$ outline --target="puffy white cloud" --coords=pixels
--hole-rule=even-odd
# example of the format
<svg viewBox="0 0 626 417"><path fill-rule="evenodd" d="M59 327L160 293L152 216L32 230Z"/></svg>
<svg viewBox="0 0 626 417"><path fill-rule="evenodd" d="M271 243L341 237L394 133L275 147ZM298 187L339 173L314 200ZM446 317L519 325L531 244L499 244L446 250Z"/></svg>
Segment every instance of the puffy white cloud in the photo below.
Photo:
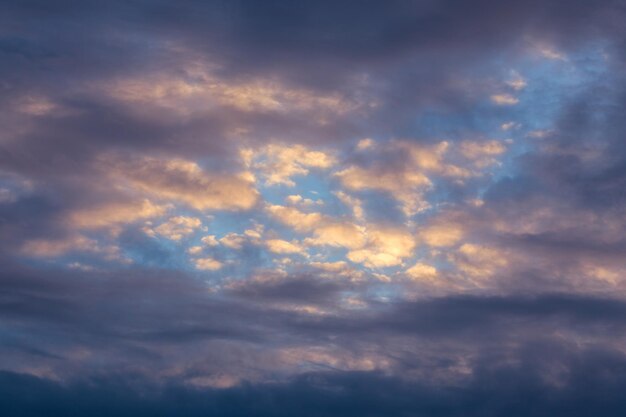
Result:
<svg viewBox="0 0 626 417"><path fill-rule="evenodd" d="M406 141L393 141L386 146L383 159L378 155L373 155L373 162L366 166L350 165L334 174L345 188L352 191L375 190L386 192L399 202L401 208L406 215L410 216L429 207L429 204L424 197L424 193L433 187L432 178L436 176L458 180L481 175L480 169L495 161L493 157L502 153L505 149L501 142L493 141L482 141L468 142L460 147L445 141L433 144L425 144ZM350 204L346 195L338 195L346 204ZM465 166L450 162L452 160L466 162Z"/></svg>
<svg viewBox="0 0 626 417"><path fill-rule="evenodd" d="M195 265L196 269L200 270L217 271L223 267L223 263L213 258L209 257L199 258L193 261Z"/></svg>
<svg viewBox="0 0 626 417"><path fill-rule="evenodd" d="M438 271L434 266L418 262L406 270L406 275L412 279L418 281L431 281L438 277Z"/></svg>
<svg viewBox="0 0 626 417"><path fill-rule="evenodd" d="M314 229L314 237L306 240L306 244L317 245L326 245L353 249L362 247L366 241L365 228L349 222L344 222L333 220L328 218L321 224Z"/></svg>
<svg viewBox="0 0 626 417"><path fill-rule="evenodd" d="M285 201L290 204L294 205L302 201L303 200L302 196L298 195L290 195L285 198Z"/></svg>
<svg viewBox="0 0 626 417"><path fill-rule="evenodd" d="M192 246L187 249L187 253L191 255L196 255L200 254L203 250L204 248L201 246Z"/></svg>
<svg viewBox="0 0 626 417"><path fill-rule="evenodd" d="M323 200L319 199L315 201L308 198L304 198L300 195L290 195L285 198L285 202L292 205L296 206L307 207L311 207L317 205L324 205Z"/></svg>
<svg viewBox="0 0 626 417"><path fill-rule="evenodd" d="M235 233L229 233L220 239L219 238L219 243L229 248L238 250L242 248L247 241L246 237L242 235Z"/></svg>
<svg viewBox="0 0 626 417"><path fill-rule="evenodd" d="M294 230L304 232L312 230L322 222L323 216L319 213L306 213L292 207L276 205L267 205L266 210L270 215L282 223L293 228Z"/></svg>
<svg viewBox="0 0 626 417"><path fill-rule="evenodd" d="M258 150L253 150L249 149L244 152L244 160L247 160L251 167L260 172L267 185L276 185L281 184L289 186L294 186L295 184L291 177L302 175L308 175L310 168L327 169L333 166L336 162L335 157L329 153L310 149L298 144L292 145L270 144Z"/></svg>
<svg viewBox="0 0 626 417"><path fill-rule="evenodd" d="M426 175L418 171L385 167L364 168L356 166L351 166L335 174L337 175L343 186L350 190L356 191L365 190L378 190L387 192L402 204L404 212L408 215L412 214L428 206L428 204L423 198L423 192L431 186L431 182Z"/></svg>
<svg viewBox="0 0 626 417"><path fill-rule="evenodd" d="M357 263L361 263L370 268L388 267L393 266L400 265L404 259L411 256L416 245L415 238L412 233L400 228L380 227L374 227L367 230L367 244L361 249L353 250L347 253L347 258L353 262Z"/></svg>
<svg viewBox="0 0 626 417"><path fill-rule="evenodd" d="M232 232L227 234L219 239L219 243L228 248L238 250L242 249L246 245L258 245L261 243L261 239L263 230L263 226L257 226L257 229L247 229L241 234Z"/></svg>
<svg viewBox="0 0 626 417"><path fill-rule="evenodd" d="M201 242L208 246L217 246L219 245L219 241L216 239L215 235L209 235L202 238L201 237Z"/></svg>
<svg viewBox="0 0 626 417"><path fill-rule="evenodd" d="M347 255L348 259L354 262L363 264L369 267L379 267L399 265L404 258L411 256L412 252L416 245L415 238L412 234L403 228L385 227L373 224L365 226L359 225L343 220L321 215L320 213L303 213L291 207L271 206L269 212L278 220L300 232L313 234L304 240L305 244L309 245L343 247L350 250Z"/></svg>
<svg viewBox="0 0 626 417"><path fill-rule="evenodd" d="M427 245L435 247L446 247L456 245L464 236L464 228L459 224L443 220L426 227L419 231L419 236Z"/></svg>
<svg viewBox="0 0 626 417"><path fill-rule="evenodd" d="M360 226L317 213L305 213L293 207L270 205L266 208L270 215L282 223L293 228L295 231L312 233L313 237L306 239L306 243L310 245L326 245L353 248L362 246L365 242L364 229Z"/></svg>
<svg viewBox="0 0 626 417"><path fill-rule="evenodd" d="M265 242L266 246L270 252L277 254L293 254L308 255L304 249L301 245L296 242L290 242L285 240L279 239L270 239Z"/></svg>
<svg viewBox="0 0 626 417"><path fill-rule="evenodd" d="M362 201L359 199L349 195L343 191L339 191L334 193L340 201L345 205L350 208L356 220L361 221L365 220L365 213Z"/></svg>
<svg viewBox="0 0 626 417"><path fill-rule="evenodd" d="M180 240L184 237L193 233L202 227L202 221L198 218L183 216L176 216L170 218L164 223L153 229L145 226L144 231L151 236L160 235L174 241Z"/></svg>
<svg viewBox="0 0 626 417"><path fill-rule="evenodd" d="M253 229L247 229L244 231L244 235L251 239L260 239L262 236L263 230L263 226L259 225L257 228Z"/></svg>
<svg viewBox="0 0 626 417"><path fill-rule="evenodd" d="M400 207L408 217L429 207L424 194L434 186L430 178L438 176L461 181L467 178L482 175L483 169L497 162L496 158L507 150L504 142L493 140L474 140L453 144L444 141L432 144L427 144L404 141L392 141L384 151L390 154L379 160L378 155L373 155L373 161L365 166L350 165L333 173L346 190L357 192L365 190L374 190L386 192L398 201ZM360 232L349 231L355 227L344 220L333 220L319 213L303 211L297 208L312 207L312 201L308 201L298 194L293 194L286 197L287 206L269 205L266 208L270 215L299 232L314 232L314 237L306 241L310 244L325 244L348 247L353 249L362 246ZM278 155L275 163L261 166L271 168L272 174L281 177L275 182L285 182L294 174L308 172L308 168L298 165L298 154L304 152L302 149L289 151L282 148L270 148L277 145L269 145L270 153ZM335 192L336 197L351 209L355 220L361 222L365 221L363 205L360 199L341 190ZM388 163L389 158L398 158L398 163ZM362 146L362 151L366 152L371 146ZM429 241L434 242L431 236Z"/></svg>

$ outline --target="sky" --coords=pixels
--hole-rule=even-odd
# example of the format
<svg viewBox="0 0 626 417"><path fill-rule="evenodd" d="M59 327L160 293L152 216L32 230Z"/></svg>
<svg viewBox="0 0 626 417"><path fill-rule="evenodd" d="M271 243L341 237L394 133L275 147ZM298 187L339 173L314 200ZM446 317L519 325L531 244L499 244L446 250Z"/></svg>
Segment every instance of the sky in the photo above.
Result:
<svg viewBox="0 0 626 417"><path fill-rule="evenodd" d="M626 412L626 73L626 0L509 0L181 1L3 0L0 7L0 413L8 417L189 416L330 417L459 416L623 416Z"/></svg>

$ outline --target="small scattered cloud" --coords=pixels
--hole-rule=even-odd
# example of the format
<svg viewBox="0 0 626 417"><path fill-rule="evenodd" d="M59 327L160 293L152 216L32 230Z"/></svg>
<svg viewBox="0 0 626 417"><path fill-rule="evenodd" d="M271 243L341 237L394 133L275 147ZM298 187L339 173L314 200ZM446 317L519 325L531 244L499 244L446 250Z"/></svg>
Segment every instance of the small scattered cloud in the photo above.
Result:
<svg viewBox="0 0 626 417"><path fill-rule="evenodd" d="M322 170L330 168L336 163L336 159L332 154L318 150L313 150L301 145L292 145L270 144L258 150L248 150L244 154L249 161L249 166L259 172L265 180L266 185L285 185L291 187L295 185L292 177L307 175L311 169L320 169Z"/></svg>
<svg viewBox="0 0 626 417"><path fill-rule="evenodd" d="M299 243L295 242L290 242L285 240L279 239L270 239L264 242L269 251L276 254L280 254L284 255L291 254L307 255L306 251Z"/></svg>
<svg viewBox="0 0 626 417"><path fill-rule="evenodd" d="M121 186L129 186L137 191L146 193L154 198L169 202L186 205L198 210L224 210L229 211L248 210L255 206L259 198L259 192L255 189L253 179L244 171L237 174L210 173L202 169L198 163L182 159L165 159L145 158L129 161L109 159L104 163L113 181Z"/></svg>
<svg viewBox="0 0 626 417"><path fill-rule="evenodd" d="M490 100L495 104L501 106L511 106L515 105L519 103L519 99L516 97L512 95L505 93L500 93L498 94L494 94L490 96Z"/></svg>
<svg viewBox="0 0 626 417"><path fill-rule="evenodd" d="M165 222L154 228L146 227L144 229L145 233L152 237L159 235L171 240L178 241L187 236L194 233L202 228L202 221L198 218L183 216L175 216L170 218Z"/></svg>
<svg viewBox="0 0 626 417"><path fill-rule="evenodd" d="M221 269L224 265L223 263L213 258L209 257L205 257L203 258L198 258L193 260L196 269L206 271L216 271Z"/></svg>

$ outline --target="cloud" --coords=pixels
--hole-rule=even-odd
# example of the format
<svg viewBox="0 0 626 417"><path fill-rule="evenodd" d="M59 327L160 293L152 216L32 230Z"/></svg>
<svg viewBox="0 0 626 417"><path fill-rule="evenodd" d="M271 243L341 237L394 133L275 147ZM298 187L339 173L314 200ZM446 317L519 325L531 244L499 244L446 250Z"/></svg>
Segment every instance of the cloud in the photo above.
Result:
<svg viewBox="0 0 626 417"><path fill-rule="evenodd" d="M371 148L375 146L375 142L373 139L369 138L360 139L356 146L356 150L362 151Z"/></svg>
<svg viewBox="0 0 626 417"><path fill-rule="evenodd" d="M202 221L198 218L183 216L177 216L169 218L166 222L154 228L147 227L143 230L150 236L160 235L174 241L179 241L184 237L191 234L200 229L202 225Z"/></svg>
<svg viewBox="0 0 626 417"><path fill-rule="evenodd" d="M352 250L345 256L353 262L361 263L370 268L395 266L401 264L403 259L411 256L416 245L414 237L411 233L401 229L384 227L380 228L373 227L367 230L367 243L362 249Z"/></svg>
<svg viewBox="0 0 626 417"><path fill-rule="evenodd" d="M624 415L626 242L625 53L624 9L614 0L574 1L378 2L181 2L57 2L53 9L39 2L7 1L0 6L3 35L0 40L0 316L2 321L0 407L8 415L274 415L445 416Z"/></svg>
<svg viewBox="0 0 626 417"><path fill-rule="evenodd" d="M346 193L342 191L339 191L334 194L340 199L340 201L352 210L353 215L356 220L361 221L365 220L365 214L363 206L363 202L356 198L351 196Z"/></svg>
<svg viewBox="0 0 626 417"><path fill-rule="evenodd" d="M567 56L561 52L560 52L553 47L546 45L539 45L536 47L538 52L541 56L550 60L554 60L567 61Z"/></svg>
<svg viewBox="0 0 626 417"><path fill-rule="evenodd" d="M312 213L306 213L292 207L276 205L267 205L266 209L270 215L274 217L281 222L289 226L294 228L294 230L304 232L312 230L323 221L323 216L319 213L314 212Z"/></svg>
<svg viewBox="0 0 626 417"><path fill-rule="evenodd" d="M72 252L88 252L102 255L109 259L115 259L119 257L119 248L112 245L102 245L97 241L81 235L71 235L63 238L53 239L35 239L26 241L21 248L21 253L26 256L32 257L53 258Z"/></svg>
<svg viewBox="0 0 626 417"><path fill-rule="evenodd" d="M510 106L515 105L519 103L519 99L509 94L505 93L501 93L499 94L494 94L490 96L491 101L495 104L497 105L504 106Z"/></svg>
<svg viewBox="0 0 626 417"><path fill-rule="evenodd" d="M496 157L505 152L506 146L497 140L463 141L459 144L454 144L444 141L434 144L424 144L407 141L396 140L389 143L383 152L372 156L372 161L365 166L351 165L335 174L346 189L353 191L376 190L386 192L397 200L406 216L411 216L430 208L426 193L434 189L433 181L440 179L450 179L458 181L481 176L484 169L496 163Z"/></svg>
<svg viewBox="0 0 626 417"><path fill-rule="evenodd" d="M201 239L202 243L203 243L208 246L216 246L220 243L219 242L216 238L215 235L209 235L207 236L206 236Z"/></svg>
<svg viewBox="0 0 626 417"><path fill-rule="evenodd" d="M527 88L527 81L518 73L513 71L511 79L510 79L505 83L510 87L515 90L523 90L526 86Z"/></svg>
<svg viewBox="0 0 626 417"><path fill-rule="evenodd" d="M128 203L110 203L87 209L83 209L75 211L69 214L68 221L72 227L82 229L87 229L106 228L120 224L125 224L134 222L140 220L144 220L164 215L172 206L156 204L147 199L139 201L132 201Z"/></svg>
<svg viewBox="0 0 626 417"><path fill-rule="evenodd" d="M476 141L463 141L460 146L460 150L463 156L474 161L479 160L485 157L492 157L500 155L506 151L506 146L501 141L494 140L480 142Z"/></svg>
<svg viewBox="0 0 626 417"><path fill-rule="evenodd" d="M201 254L204 248L201 246L192 246L187 249L187 253L188 253L191 255L196 255Z"/></svg>
<svg viewBox="0 0 626 417"><path fill-rule="evenodd" d="M4 371L0 376L0 385L10 394L2 398L3 409L20 411L23 416L40 415L41 410L56 410L60 413L72 412L88 415L132 415L136 416L183 412L189 415L203 415L216 409L227 415L242 415L253 413L262 416L283 416L295 414L305 405L310 415L376 415L383 413L390 416L439 414L454 416L496 415L504 412L514 415L538 414L585 416L597 409L602 409L606 416L620 416L625 404L620 394L623 383L624 354L616 350L571 348L558 342L523 345L512 363L495 363L484 358L472 373L459 382L430 381L425 378L404 378L369 369L377 365L375 357L347 360L320 349L284 349L282 356L294 362L307 363L318 367L285 381L268 383L247 383L224 388L201 387L176 379L164 384L124 374L62 383L47 378ZM519 402L520 391L529 401ZM119 401L106 401L113 396ZM182 395L186 400L181 404L179 400Z"/></svg>
<svg viewBox="0 0 626 417"><path fill-rule="evenodd" d="M141 74L141 76L118 79L98 86L102 92L118 100L136 105L164 107L171 111L190 114L209 110L216 107L230 107L247 112L270 112L285 113L294 111L323 113L328 112L343 114L358 108L364 104L337 93L321 93L311 89L292 87L282 84L276 79L261 78L244 81L228 80L211 73L216 65L196 63L182 68L183 75L175 73L167 73Z"/></svg>
<svg viewBox="0 0 626 417"><path fill-rule="evenodd" d="M306 251L296 242L291 242L280 239L268 239L265 243L269 251L273 253L280 254L298 254L306 256Z"/></svg>
<svg viewBox="0 0 626 417"><path fill-rule="evenodd" d="M259 150L248 150L250 163L253 168L260 171L265 179L266 185L277 185L281 184L293 187L295 184L291 177L295 176L308 175L310 168L324 169L328 169L336 163L335 159L331 154L320 151L309 149L301 145L287 145L271 144Z"/></svg>
<svg viewBox="0 0 626 417"><path fill-rule="evenodd" d="M203 270L212 271L216 271L222 268L224 264L218 260L208 257L203 258L198 258L193 261L195 265L196 269Z"/></svg>
<svg viewBox="0 0 626 417"><path fill-rule="evenodd" d="M250 176L243 172L238 175L226 174L214 174L204 171L196 162L180 159L167 159L144 158L139 160L127 162L121 161L111 161L109 171L115 181L126 184L140 192L144 192L156 198L183 204L199 210L249 210L258 202L259 195Z"/></svg>
<svg viewBox="0 0 626 417"><path fill-rule="evenodd" d="M336 174L343 186L350 190L356 191L372 189L384 191L389 193L395 197L402 205L405 213L410 214L423 208L428 204L424 201L420 191L430 188L432 183L425 175L419 172L403 171L396 172L385 168L380 168L366 169L354 166L351 166L341 171Z"/></svg>
<svg viewBox="0 0 626 417"><path fill-rule="evenodd" d="M253 384L223 388L199 387L176 380L160 385L140 379L131 384L127 377L122 379L104 378L86 381L79 380L64 384L45 378L6 372L0 375L0 383L10 394L2 399L6 410L17 410L26 417L40 415L40 410L53 409L61 413L73 412L88 415L144 416L180 412L195 416L215 412L225 415L241 415L255 413L260 416L284 416L296 413L304 406L310 416L335 415L357 416L385 414L390 416L439 414L450 416L470 416L506 414L516 416L533 414L584 416L600 408L607 417L619 416L625 405L619 393L624 380L621 374L624 364L623 355L614 351L598 350L568 351L563 345L537 346L538 353L551 347L564 356L557 363L567 370L560 385L553 383L540 360L521 358L519 365L491 365L484 363L478 371L461 384L433 384L423 380L406 380L367 369L371 364L365 360L361 367L366 369L339 371L320 370L309 372L284 382L269 384ZM304 356L294 348L291 352L313 364L324 358L324 352L311 351ZM521 392L529 401L517 401ZM104 400L112 396L119 400L113 402ZM528 346L528 353L533 353L533 346ZM180 396L186 399L181 406Z"/></svg>
<svg viewBox="0 0 626 417"><path fill-rule="evenodd" d="M347 268L348 264L344 261L337 261L335 262L311 262L310 264L312 267L321 269L325 271L332 272L339 272Z"/></svg>
<svg viewBox="0 0 626 417"><path fill-rule="evenodd" d="M219 243L229 248L237 250L242 248L248 240L245 236L234 233L230 233L219 239ZM213 241L208 241L211 242Z"/></svg>
<svg viewBox="0 0 626 417"><path fill-rule="evenodd" d="M431 265L426 264L419 262L406 270L406 274L412 279L419 281L423 280L430 281L437 278L438 272L436 268Z"/></svg>
<svg viewBox="0 0 626 417"><path fill-rule="evenodd" d="M319 199L316 201L308 198L304 198L300 195L290 195L285 198L285 202L296 206L307 207L311 207L317 205L324 205L323 200Z"/></svg>
<svg viewBox="0 0 626 417"><path fill-rule="evenodd" d="M349 248L353 249L362 247L365 243L367 238L364 227L348 222L342 222L327 218L314 229L314 237L306 240L306 243L313 245L325 245Z"/></svg>
<svg viewBox="0 0 626 417"><path fill-rule="evenodd" d="M444 220L444 221L427 226L419 231L419 235L424 242L429 245L435 247L442 247L453 246L459 242L463 237L464 233L463 226L457 223L448 222Z"/></svg>
<svg viewBox="0 0 626 417"><path fill-rule="evenodd" d="M357 263L361 263L371 268L399 265L402 259L411 256L412 252L416 245L414 237L407 231L401 228L387 227L371 224L367 227L315 213L303 213L294 208L282 206L269 206L268 211L276 219L300 232L312 234L312 236L305 239L304 243L313 246L329 246L346 248L350 250L346 256L350 260Z"/></svg>

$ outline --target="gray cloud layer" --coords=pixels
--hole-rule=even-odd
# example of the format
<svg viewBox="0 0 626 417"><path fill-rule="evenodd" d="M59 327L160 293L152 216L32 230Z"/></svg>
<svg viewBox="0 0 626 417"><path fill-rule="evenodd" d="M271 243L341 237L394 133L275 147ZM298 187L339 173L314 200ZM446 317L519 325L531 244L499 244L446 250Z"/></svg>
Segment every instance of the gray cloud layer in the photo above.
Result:
<svg viewBox="0 0 626 417"><path fill-rule="evenodd" d="M625 331L626 133L626 5L622 0L566 1L219 2L55 2L22 0L0 4L0 350L0 407L7 416L68 415L226 415L544 416L623 415L626 408L621 392L626 378ZM223 271L206 279L181 261L184 246L147 237L168 214L213 220L206 208L229 211L224 224L242 224L257 214L275 234L285 225L263 214L273 193L258 193L242 174L241 147L260 148L274 142L332 148L340 170L352 166L375 172L370 181L392 172L393 184L353 191L378 224L397 227L409 224L459 224L468 245L422 245L418 249L437 261L442 284L438 287L395 276L388 285L379 275L310 266L286 273L256 269L268 256L250 234L235 259L223 246L203 246L205 265ZM503 169L463 180L439 171L432 190L424 192L436 210L407 219L397 203L399 181L412 165L408 148L394 148L393 139L428 147L447 140L456 152L468 138L484 140L509 119L523 127L510 129L512 151L497 161ZM493 93L518 91L503 81L521 67L547 83L529 87L516 108L494 105ZM345 150L367 136L378 140L371 153ZM95 212L100 223L77 227L83 212ZM197 200L200 188L216 187L215 200ZM62 246L83 248L78 258L63 258ZM542 66L534 56L543 54L565 70ZM450 271L450 264L471 278L472 287ZM305 245L296 227L285 241ZM341 186L335 170L328 184ZM480 206L466 203L480 194Z"/></svg>

